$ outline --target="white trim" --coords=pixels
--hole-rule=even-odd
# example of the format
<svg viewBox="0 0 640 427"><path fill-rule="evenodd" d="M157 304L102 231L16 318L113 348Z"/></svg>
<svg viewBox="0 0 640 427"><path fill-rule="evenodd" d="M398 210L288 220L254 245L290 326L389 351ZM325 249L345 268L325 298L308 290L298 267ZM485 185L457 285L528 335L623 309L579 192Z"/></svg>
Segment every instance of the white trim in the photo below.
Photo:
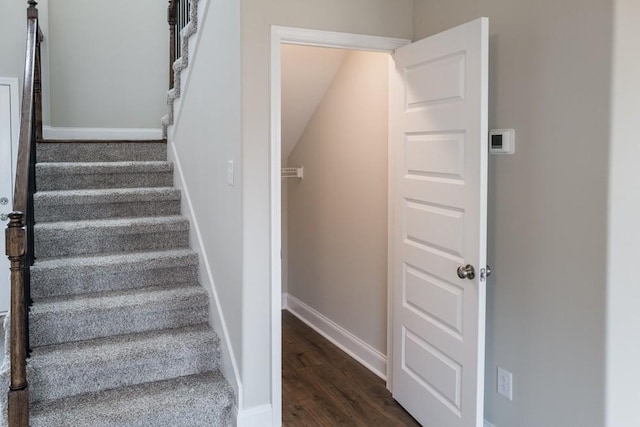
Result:
<svg viewBox="0 0 640 427"><path fill-rule="evenodd" d="M272 420L272 410L271 405L260 405L248 409L238 410L237 406L234 406L232 413L232 425L236 427L262 427L270 425Z"/></svg>
<svg viewBox="0 0 640 427"><path fill-rule="evenodd" d="M190 223L189 232L189 240L193 250L199 253L199 261L198 276L200 283L208 292L213 303L209 307L209 318L211 326L220 338L220 351L221 357L220 370L233 389L237 398L236 405L242 406L243 395L241 379L237 365L236 358L232 347L228 330L222 311L220 300L216 289L211 266L208 260L204 244L204 240L201 234L187 185L184 176L180 160L174 143L170 140L168 152L169 158L174 163L174 186L182 191L181 206L182 215L188 218Z"/></svg>
<svg viewBox="0 0 640 427"><path fill-rule="evenodd" d="M273 410L273 417L271 425L275 427L282 425L282 325L281 321L282 297L282 232L281 225L282 219L281 182L281 52L282 30L278 27L271 27L271 78L270 107L271 111L270 166L270 220L270 236L271 244L270 253L271 275L271 369L271 391Z"/></svg>
<svg viewBox="0 0 640 427"><path fill-rule="evenodd" d="M271 389L273 412L272 426L281 426L282 413L281 374L281 320L282 298L281 249L281 181L280 177L281 163L281 46L284 43L339 48L378 51L391 53L399 47L409 44L411 40L374 36L278 26L271 26L271 69L270 90L271 98L270 109L271 126L270 147L270 182L271 254L270 258L271 270L270 286L271 290ZM379 371L384 373L384 368Z"/></svg>
<svg viewBox="0 0 640 427"><path fill-rule="evenodd" d="M395 256L395 206L394 204L396 193L394 182L395 172L395 151L389 142L387 146L387 240L387 323L387 379L386 388L393 394L394 389L393 384L393 319L394 295L393 284ZM388 64L388 77L395 71L395 61L390 56ZM391 106L389 102L387 116L391 115ZM389 91L389 80L387 84ZM388 139L390 135L388 132Z"/></svg>
<svg viewBox="0 0 640 427"><path fill-rule="evenodd" d="M20 87L18 78L8 77L0 77L0 85L5 85L9 86L10 96L10 103L11 151L12 155L11 164L11 188L13 188L15 179L17 159L19 140L20 129L21 99L19 95L19 87ZM12 193L8 196L12 205L12 197Z"/></svg>
<svg viewBox="0 0 640 427"><path fill-rule="evenodd" d="M312 46L349 49L356 50L388 52L392 52L396 49L411 42L408 40L404 39L336 32L289 27L276 26L272 26L272 41L274 35L279 36L279 43L294 44Z"/></svg>
<svg viewBox="0 0 640 427"><path fill-rule="evenodd" d="M495 425L486 420L484 420L484 422L483 427L496 427Z"/></svg>
<svg viewBox="0 0 640 427"><path fill-rule="evenodd" d="M352 357L379 377L386 381L387 357L383 354L342 327L308 305L289 294L288 293L287 310L346 353Z"/></svg>
<svg viewBox="0 0 640 427"><path fill-rule="evenodd" d="M281 302L281 309L284 310L288 308L288 294L283 292L281 295L282 295Z"/></svg>
<svg viewBox="0 0 640 427"><path fill-rule="evenodd" d="M65 127L59 127L43 126L43 138L49 140L157 140L162 139L162 132L161 128L91 128Z"/></svg>

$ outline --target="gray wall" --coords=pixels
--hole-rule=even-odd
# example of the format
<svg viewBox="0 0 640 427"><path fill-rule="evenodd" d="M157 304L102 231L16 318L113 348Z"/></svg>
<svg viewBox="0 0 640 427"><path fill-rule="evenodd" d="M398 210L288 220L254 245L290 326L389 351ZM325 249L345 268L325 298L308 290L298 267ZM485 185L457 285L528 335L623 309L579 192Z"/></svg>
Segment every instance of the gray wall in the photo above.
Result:
<svg viewBox="0 0 640 427"><path fill-rule="evenodd" d="M1 35L0 40L0 76L18 78L20 85L19 96L22 97L22 84L24 73L27 23L26 19L27 1L4 1L1 7L0 20ZM45 38L41 45L42 76L44 82L42 90L43 106L43 121L45 125L50 124L49 107L49 85L47 84L49 72L48 37L48 0L42 0L38 2L39 18L39 24Z"/></svg>
<svg viewBox="0 0 640 427"><path fill-rule="evenodd" d="M215 288L221 307L220 315L226 324L231 354L236 356L237 368L242 372L243 333L241 271L242 260L241 237L241 192L242 184L240 170L241 114L240 105L240 10L236 0L216 0L208 3L206 10L202 1L200 5L202 17L199 26L197 49L191 51L192 59L186 73L189 84L179 100L173 135L169 140L169 158L176 163L176 180L183 193L183 213L191 216L191 243L194 248L200 244L201 258L200 281L212 294ZM227 161L234 161L236 169L234 187L227 184ZM223 366L232 385L237 388L231 375L238 375L227 366ZM221 324L213 324L214 328L224 338ZM217 317L212 299L212 320Z"/></svg>
<svg viewBox="0 0 640 427"><path fill-rule="evenodd" d="M491 157L489 189L489 260L494 272L488 284L486 384L486 418L498 427L599 426L603 424L604 387L606 222L611 24L612 7L608 1L586 0L415 0L414 39L419 39L481 16L490 17L490 128L515 128L517 135L515 156ZM496 393L496 369L498 365L514 373L514 398L512 403Z"/></svg>
<svg viewBox="0 0 640 427"><path fill-rule="evenodd" d="M168 88L168 26L166 22L167 1L149 0L109 0L65 0L52 2L49 8L49 32L51 108L51 126L58 127L128 128L159 128L162 115L166 112L166 92Z"/></svg>
<svg viewBox="0 0 640 427"><path fill-rule="evenodd" d="M304 166L305 179L284 181L288 184L288 292L330 319L381 353L386 355L387 289L387 201L388 102L387 95L389 54L350 51L289 157L288 164Z"/></svg>
<svg viewBox="0 0 640 427"><path fill-rule="evenodd" d="M166 22L166 2L154 0L138 0L134 2L123 0L100 1L96 0L69 0L52 2L41 0L38 5L41 24L45 38L43 45L43 102L44 124L59 127L150 128L160 128L160 119L166 112L166 92L168 88L168 26ZM24 56L26 32L26 1L3 1L0 19L2 34L0 41L0 76L22 78L24 73Z"/></svg>
<svg viewBox="0 0 640 427"><path fill-rule="evenodd" d="M0 38L0 53L0 76L19 78L21 82L24 74L24 65L26 34L26 2L14 1L4 1L1 7L0 20L0 27L2 30L2 35Z"/></svg>

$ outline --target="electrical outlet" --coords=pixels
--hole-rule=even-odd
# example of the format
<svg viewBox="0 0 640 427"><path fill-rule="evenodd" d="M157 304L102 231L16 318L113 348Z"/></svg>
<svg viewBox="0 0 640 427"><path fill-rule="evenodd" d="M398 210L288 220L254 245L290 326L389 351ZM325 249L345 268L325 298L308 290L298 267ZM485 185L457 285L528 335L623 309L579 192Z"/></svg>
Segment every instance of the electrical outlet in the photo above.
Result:
<svg viewBox="0 0 640 427"><path fill-rule="evenodd" d="M513 401L513 378L512 373L498 367L497 370L497 392L508 399Z"/></svg>

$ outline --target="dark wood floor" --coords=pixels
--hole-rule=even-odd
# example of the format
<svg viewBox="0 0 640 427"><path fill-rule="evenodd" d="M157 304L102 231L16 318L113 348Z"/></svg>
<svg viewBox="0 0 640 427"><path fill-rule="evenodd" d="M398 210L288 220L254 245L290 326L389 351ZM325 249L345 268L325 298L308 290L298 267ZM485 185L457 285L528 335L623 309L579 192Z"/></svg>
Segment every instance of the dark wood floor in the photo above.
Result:
<svg viewBox="0 0 640 427"><path fill-rule="evenodd" d="M335 426L340 425L373 427L374 426L420 426L391 396L382 380L314 331L286 310L283 313L283 358L282 362L283 404L283 426Z"/></svg>

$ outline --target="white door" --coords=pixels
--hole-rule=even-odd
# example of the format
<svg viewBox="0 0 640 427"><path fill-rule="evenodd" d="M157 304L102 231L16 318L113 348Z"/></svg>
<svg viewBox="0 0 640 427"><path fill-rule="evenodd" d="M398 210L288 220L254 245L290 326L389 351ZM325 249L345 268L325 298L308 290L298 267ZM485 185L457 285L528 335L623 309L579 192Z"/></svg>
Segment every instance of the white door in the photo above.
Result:
<svg viewBox="0 0 640 427"><path fill-rule="evenodd" d="M17 79L0 79L0 226L1 230L0 237L0 315L8 311L10 302L10 280L9 263L5 251L5 230L7 222L4 216L12 210L13 181L14 165L16 155L15 150L18 130L17 115L17 87L18 83Z"/></svg>
<svg viewBox="0 0 640 427"><path fill-rule="evenodd" d="M394 55L395 65L390 72L390 136L393 177L393 315L392 391L394 397L424 426L443 427L482 426L484 374L486 233L488 58L488 19L482 18L398 49ZM458 267L472 265L476 273L474 279L458 277Z"/></svg>

